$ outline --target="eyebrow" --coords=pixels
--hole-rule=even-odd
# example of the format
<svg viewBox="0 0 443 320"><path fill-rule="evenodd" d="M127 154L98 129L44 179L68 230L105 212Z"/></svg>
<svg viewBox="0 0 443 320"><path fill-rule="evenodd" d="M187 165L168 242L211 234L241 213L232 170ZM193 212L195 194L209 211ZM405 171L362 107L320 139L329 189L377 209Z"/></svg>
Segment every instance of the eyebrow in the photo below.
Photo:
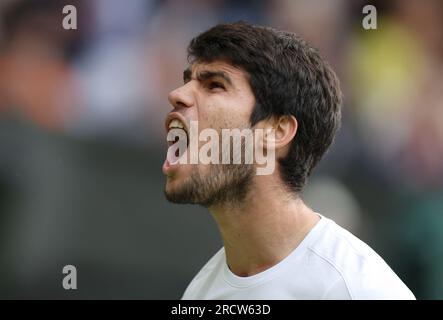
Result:
<svg viewBox="0 0 443 320"><path fill-rule="evenodd" d="M225 81L230 85L232 85L232 81L228 74L222 71L203 71L199 73L198 73L196 77L198 81L202 82L213 78L221 78ZM188 67L183 73L183 80L185 83L191 80L192 76L192 72Z"/></svg>

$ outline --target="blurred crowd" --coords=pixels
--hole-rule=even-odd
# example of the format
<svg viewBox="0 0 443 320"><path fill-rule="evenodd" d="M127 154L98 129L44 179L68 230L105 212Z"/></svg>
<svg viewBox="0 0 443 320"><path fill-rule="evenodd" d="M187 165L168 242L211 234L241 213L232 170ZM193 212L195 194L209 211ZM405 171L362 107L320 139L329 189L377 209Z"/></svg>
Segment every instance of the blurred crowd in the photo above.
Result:
<svg viewBox="0 0 443 320"><path fill-rule="evenodd" d="M0 4L0 297L66 297L56 282L62 269L53 269L52 261L61 264L70 259L83 266L90 285L78 297L111 297L176 298L203 261L220 245L216 229L204 215L195 216L193 207L184 209L166 203L162 195L163 182L160 169L166 146L162 123L168 110L167 93L181 83L182 72L186 65L186 46L194 36L217 23L241 20L293 31L318 48L338 73L345 99L342 127L332 148L313 176L303 196L313 208L353 231L378 251L419 298L443 299L443 2L436 0L371 1L377 9L377 30L365 30L362 26L364 0L259 0L255 1L213 0L73 0L2 0ZM64 30L62 8L67 3L77 7L77 30ZM118 274L121 280L108 280ZM162 278L171 279L166 286Z"/></svg>

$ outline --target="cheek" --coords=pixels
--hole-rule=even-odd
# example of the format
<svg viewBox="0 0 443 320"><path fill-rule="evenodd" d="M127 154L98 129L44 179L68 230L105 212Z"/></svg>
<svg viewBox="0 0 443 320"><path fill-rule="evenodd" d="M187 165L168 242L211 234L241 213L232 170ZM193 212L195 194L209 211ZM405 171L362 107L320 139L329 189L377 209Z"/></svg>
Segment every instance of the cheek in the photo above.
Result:
<svg viewBox="0 0 443 320"><path fill-rule="evenodd" d="M207 128L211 128L217 130L225 128L231 128L234 124L230 118L232 115L227 114L226 110L222 107L218 107L214 106L208 106L207 112L200 112L199 117L199 131Z"/></svg>
<svg viewBox="0 0 443 320"><path fill-rule="evenodd" d="M208 103L204 109L199 111L199 120L202 124L202 128L226 129L235 128L244 128L249 127L249 122L253 107L254 99L246 99L243 97L238 97L235 99L227 98L217 99Z"/></svg>
<svg viewBox="0 0 443 320"><path fill-rule="evenodd" d="M208 116L208 122L210 127L216 129L223 129L242 128L249 127L249 118L250 114L243 111L238 111L242 106L231 107L226 105L222 108L214 108L213 113Z"/></svg>
<svg viewBox="0 0 443 320"><path fill-rule="evenodd" d="M247 126L243 121L234 115L218 115L220 116L210 119L207 126L216 130L221 134L221 130L224 129L243 128Z"/></svg>

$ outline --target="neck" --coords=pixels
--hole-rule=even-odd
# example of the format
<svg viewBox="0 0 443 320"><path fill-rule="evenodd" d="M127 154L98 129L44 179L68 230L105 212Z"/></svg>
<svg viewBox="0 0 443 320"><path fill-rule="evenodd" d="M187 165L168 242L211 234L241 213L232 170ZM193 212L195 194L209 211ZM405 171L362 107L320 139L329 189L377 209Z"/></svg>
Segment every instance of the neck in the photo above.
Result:
<svg viewBox="0 0 443 320"><path fill-rule="evenodd" d="M288 192L279 186L278 182L273 180L273 176L257 176L247 196L241 203L217 205L209 208L217 223L224 243L228 266L233 273L239 276L250 276L261 272L277 264L290 254L301 242L318 221L320 217L304 204L300 197L288 196Z"/></svg>

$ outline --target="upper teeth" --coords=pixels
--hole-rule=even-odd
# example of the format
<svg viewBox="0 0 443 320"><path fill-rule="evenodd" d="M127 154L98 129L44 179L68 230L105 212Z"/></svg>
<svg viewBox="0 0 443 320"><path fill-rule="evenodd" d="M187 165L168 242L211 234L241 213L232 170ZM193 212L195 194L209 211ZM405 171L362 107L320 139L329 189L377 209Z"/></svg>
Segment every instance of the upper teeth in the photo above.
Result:
<svg viewBox="0 0 443 320"><path fill-rule="evenodd" d="M169 129L173 128L177 128L184 129L184 125L183 124L180 120L176 119L173 119L169 124Z"/></svg>

